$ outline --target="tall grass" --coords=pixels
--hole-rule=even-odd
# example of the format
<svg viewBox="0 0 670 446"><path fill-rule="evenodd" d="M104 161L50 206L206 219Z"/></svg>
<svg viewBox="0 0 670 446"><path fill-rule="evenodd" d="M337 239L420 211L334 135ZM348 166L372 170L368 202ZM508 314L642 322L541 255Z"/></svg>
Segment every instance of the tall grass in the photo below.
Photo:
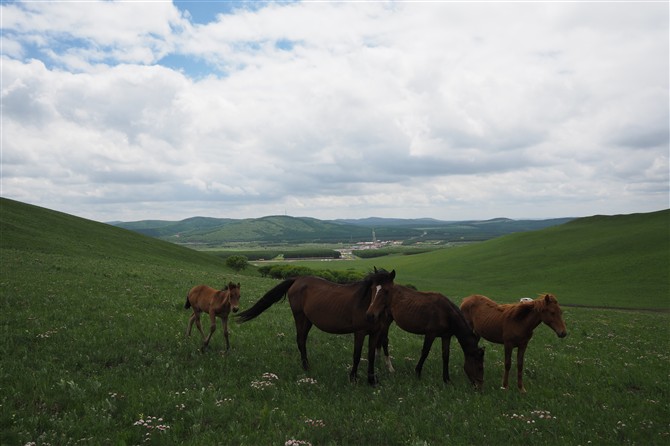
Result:
<svg viewBox="0 0 670 446"><path fill-rule="evenodd" d="M308 444L317 445L364 444L411 445L474 444L667 444L670 440L670 387L667 368L670 357L670 315L662 313L565 308L569 337L560 340L547 327L539 326L526 354L525 395L499 389L503 371L501 346L486 343L486 381L483 393L473 392L463 371L463 354L455 341L452 345L451 384L443 385L438 345L428 358L420 381L412 373L421 349L421 338L392 327L390 337L395 374L379 368L380 386L372 388L364 381L350 384L347 374L352 358L353 336L335 336L312 330L307 344L313 370L305 374L300 366L292 317L287 303L278 303L252 322L231 326L231 351L226 355L220 324L207 351L201 354L199 336L184 337L189 312L183 309L186 292L195 283L221 284L230 279L242 283L242 309L248 307L276 281L237 274L203 254L184 252L162 255L149 244L132 251L139 241L118 236L106 255L97 240L105 232L89 237L88 224L62 217L77 235L68 239L53 221L20 244L8 242L3 221L0 254L2 264L0 313L3 341L0 345L0 445L152 444L175 445L228 444L245 445ZM53 240L72 248L59 252ZM39 222L40 212L23 210Z"/></svg>

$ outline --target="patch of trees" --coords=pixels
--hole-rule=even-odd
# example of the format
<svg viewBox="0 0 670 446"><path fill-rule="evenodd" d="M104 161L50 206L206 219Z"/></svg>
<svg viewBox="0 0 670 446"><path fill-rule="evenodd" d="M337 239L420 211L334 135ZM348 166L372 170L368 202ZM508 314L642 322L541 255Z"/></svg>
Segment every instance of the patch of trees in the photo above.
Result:
<svg viewBox="0 0 670 446"><path fill-rule="evenodd" d="M361 280L366 274L351 270L342 271L322 270L318 270L303 266L298 266L286 264L279 264L277 265L265 265L258 268L258 272L264 277L269 277L277 279L286 279L291 277L307 275L317 276L336 283L349 283Z"/></svg>
<svg viewBox="0 0 670 446"><path fill-rule="evenodd" d="M353 250L355 251L351 252L357 257L367 259L371 258L375 258L385 256L393 254L412 255L419 254L432 251L438 248L383 248L381 249Z"/></svg>
<svg viewBox="0 0 670 446"><path fill-rule="evenodd" d="M218 251L213 254L224 259L234 256L241 256L246 257L248 261L256 261L273 259L279 256L283 256L284 259L307 259L314 258L339 259L342 254L338 251L327 249L311 248L313 249L303 249L286 251L280 250L266 250L244 251Z"/></svg>

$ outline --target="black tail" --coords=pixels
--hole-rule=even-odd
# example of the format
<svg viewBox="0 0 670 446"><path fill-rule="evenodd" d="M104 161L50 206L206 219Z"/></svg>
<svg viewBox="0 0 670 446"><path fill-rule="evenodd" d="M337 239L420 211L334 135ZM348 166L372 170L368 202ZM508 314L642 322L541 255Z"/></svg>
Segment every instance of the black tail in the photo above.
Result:
<svg viewBox="0 0 670 446"><path fill-rule="evenodd" d="M270 290L250 308L240 313L235 316L238 322L245 322L255 318L272 305L278 302L281 298L285 296L291 286L292 286L296 279L292 278L282 282Z"/></svg>
<svg viewBox="0 0 670 446"><path fill-rule="evenodd" d="M185 309L189 309L191 306L189 299L189 295L187 294L186 298L186 302L184 306Z"/></svg>

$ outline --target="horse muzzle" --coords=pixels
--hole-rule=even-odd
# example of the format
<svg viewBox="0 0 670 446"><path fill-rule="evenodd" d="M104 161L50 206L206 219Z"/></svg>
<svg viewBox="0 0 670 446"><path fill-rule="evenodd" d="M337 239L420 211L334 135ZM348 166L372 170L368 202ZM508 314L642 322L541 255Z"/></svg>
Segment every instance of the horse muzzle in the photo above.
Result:
<svg viewBox="0 0 670 446"><path fill-rule="evenodd" d="M565 338L567 335L568 334L567 331L560 331L562 332L557 332L557 336L560 338Z"/></svg>
<svg viewBox="0 0 670 446"><path fill-rule="evenodd" d="M232 309L233 313L237 313L239 311L239 307L233 307Z"/></svg>

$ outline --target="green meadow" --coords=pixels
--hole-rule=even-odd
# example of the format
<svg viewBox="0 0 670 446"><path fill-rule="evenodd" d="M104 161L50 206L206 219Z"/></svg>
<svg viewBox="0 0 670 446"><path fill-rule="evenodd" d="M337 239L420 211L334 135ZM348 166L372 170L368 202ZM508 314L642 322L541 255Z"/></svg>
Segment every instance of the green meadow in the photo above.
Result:
<svg viewBox="0 0 670 446"><path fill-rule="evenodd" d="M502 346L486 343L485 386L482 392L471 390L463 371L463 354L456 341L451 342L451 384L442 383L439 342L434 345L420 380L413 375L423 339L392 327L389 340L395 374L378 365L379 387L369 387L364 379L352 384L348 379L353 343L352 335L334 336L312 329L307 345L313 370L306 374L300 366L292 317L287 302L279 303L251 322L231 325L231 350L225 354L220 324L207 351L202 354L200 336L184 337L189 311L182 309L188 289L199 283L220 286L230 280L242 283L241 309L245 309L277 282L260 276L251 268L240 273L229 270L221 259L124 230L0 198L1 321L2 329L0 381L0 445L203 445L500 445L670 445L670 317L668 211L628 216L594 217L539 231L512 235L477 244L410 256L391 256L370 260L328 262L328 267L367 270L374 265L398 271L396 282L441 291L456 302L475 291L505 302L547 291L556 294L563 306L569 335L561 340L546 326L538 327L526 353L525 376L526 394L500 389L503 370Z"/></svg>

